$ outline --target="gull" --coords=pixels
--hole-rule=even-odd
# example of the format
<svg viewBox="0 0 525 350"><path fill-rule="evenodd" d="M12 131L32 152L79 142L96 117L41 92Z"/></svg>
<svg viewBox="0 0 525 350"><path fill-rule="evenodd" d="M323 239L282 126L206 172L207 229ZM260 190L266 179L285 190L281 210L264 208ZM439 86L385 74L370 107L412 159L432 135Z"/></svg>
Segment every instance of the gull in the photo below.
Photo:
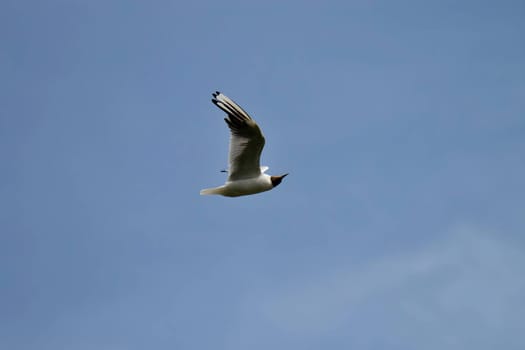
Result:
<svg viewBox="0 0 525 350"><path fill-rule="evenodd" d="M213 97L212 102L228 115L224 119L231 132L229 148L229 161L228 178L224 185L214 188L204 189L200 191L200 195L221 195L229 197L234 197L254 194L270 190L279 185L288 174L277 176L272 176L264 173L269 169L267 166L260 166L260 156L265 143L265 139L257 123L237 104L232 100L218 91L212 94Z"/></svg>

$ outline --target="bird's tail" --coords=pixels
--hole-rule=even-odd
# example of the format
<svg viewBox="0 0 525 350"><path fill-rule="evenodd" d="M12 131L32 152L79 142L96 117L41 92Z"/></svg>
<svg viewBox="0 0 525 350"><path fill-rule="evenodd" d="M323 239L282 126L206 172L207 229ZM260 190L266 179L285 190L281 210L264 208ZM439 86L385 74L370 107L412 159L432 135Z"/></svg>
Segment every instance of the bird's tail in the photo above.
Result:
<svg viewBox="0 0 525 350"><path fill-rule="evenodd" d="M225 186L220 186L220 187L204 189L200 191L200 195L222 195L223 193L223 187Z"/></svg>

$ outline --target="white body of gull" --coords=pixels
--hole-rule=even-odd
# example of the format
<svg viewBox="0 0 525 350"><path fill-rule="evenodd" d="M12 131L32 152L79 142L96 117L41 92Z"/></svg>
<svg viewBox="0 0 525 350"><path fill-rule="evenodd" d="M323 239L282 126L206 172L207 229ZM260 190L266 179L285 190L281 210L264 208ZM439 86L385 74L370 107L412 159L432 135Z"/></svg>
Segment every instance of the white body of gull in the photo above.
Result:
<svg viewBox="0 0 525 350"><path fill-rule="evenodd" d="M212 102L228 115L224 119L231 132L229 151L229 162L228 177L226 183L222 186L214 188L204 189L200 191L200 195L210 195L214 194L230 197L234 197L254 194L270 190L279 185L284 177L288 175L273 176L265 174L269 167L260 167L260 156L265 143L265 139L257 123L238 105L219 91L213 94Z"/></svg>

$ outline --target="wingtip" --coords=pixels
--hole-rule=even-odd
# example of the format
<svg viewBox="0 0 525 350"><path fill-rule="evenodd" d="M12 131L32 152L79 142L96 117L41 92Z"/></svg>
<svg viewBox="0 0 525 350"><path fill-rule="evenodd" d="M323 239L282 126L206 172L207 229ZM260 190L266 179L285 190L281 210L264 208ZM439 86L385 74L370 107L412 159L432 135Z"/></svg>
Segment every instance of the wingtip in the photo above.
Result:
<svg viewBox="0 0 525 350"><path fill-rule="evenodd" d="M217 105L218 101L219 103L218 97L221 93L218 91L217 91L213 93L212 94L213 97L211 101L216 105Z"/></svg>

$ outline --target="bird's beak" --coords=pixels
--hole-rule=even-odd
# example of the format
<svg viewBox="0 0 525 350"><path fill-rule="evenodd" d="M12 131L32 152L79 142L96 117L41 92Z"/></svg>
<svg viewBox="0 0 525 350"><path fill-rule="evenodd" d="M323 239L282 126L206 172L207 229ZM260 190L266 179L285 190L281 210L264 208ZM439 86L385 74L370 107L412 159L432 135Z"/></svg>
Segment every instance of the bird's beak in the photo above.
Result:
<svg viewBox="0 0 525 350"><path fill-rule="evenodd" d="M290 174L288 173L285 174L280 176L281 180L282 179L288 175Z"/></svg>

